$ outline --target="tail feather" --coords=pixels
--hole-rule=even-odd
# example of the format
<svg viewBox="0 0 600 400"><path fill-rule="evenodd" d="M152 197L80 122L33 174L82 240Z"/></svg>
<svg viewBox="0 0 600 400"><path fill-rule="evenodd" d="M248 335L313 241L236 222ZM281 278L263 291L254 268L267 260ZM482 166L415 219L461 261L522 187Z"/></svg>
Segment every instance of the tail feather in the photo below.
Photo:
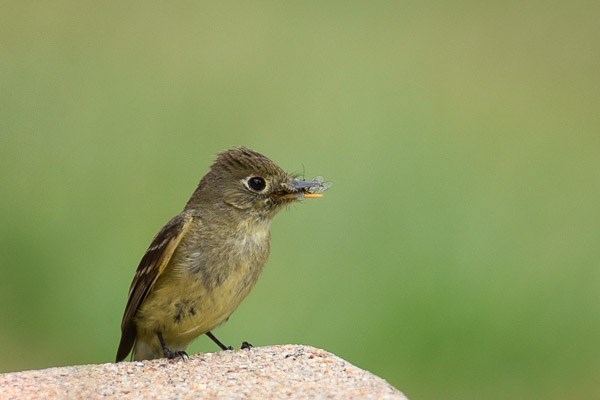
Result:
<svg viewBox="0 0 600 400"><path fill-rule="evenodd" d="M116 357L116 362L124 360L130 352L135 346L137 331L135 325L131 324L131 326L126 329L122 331L122 334Z"/></svg>

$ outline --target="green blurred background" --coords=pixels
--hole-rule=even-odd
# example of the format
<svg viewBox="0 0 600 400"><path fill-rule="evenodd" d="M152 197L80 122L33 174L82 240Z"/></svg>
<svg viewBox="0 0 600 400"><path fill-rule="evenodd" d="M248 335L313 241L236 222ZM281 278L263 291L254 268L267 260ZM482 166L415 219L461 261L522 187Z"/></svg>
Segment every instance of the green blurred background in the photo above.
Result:
<svg viewBox="0 0 600 400"><path fill-rule="evenodd" d="M301 343L324 348L383 377L414 399L592 398L600 396L600 210L600 2L307 2L23 2L3 2L0 17L0 344L0 372L73 364L112 362L119 338L119 325L132 275L153 234L180 210L218 152L241 144L263 152L288 170L326 177L335 183L324 200L305 202L280 215L274 223L271 259L259 284L228 323L215 332L225 342L238 345L244 339L258 345ZM218 350L203 336L192 345L191 352Z"/></svg>

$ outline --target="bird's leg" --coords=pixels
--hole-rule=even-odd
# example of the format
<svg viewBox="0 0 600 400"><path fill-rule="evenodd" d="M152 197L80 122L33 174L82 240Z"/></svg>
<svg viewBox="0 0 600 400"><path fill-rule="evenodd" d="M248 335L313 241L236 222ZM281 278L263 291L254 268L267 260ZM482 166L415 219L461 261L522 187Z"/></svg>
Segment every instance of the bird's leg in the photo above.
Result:
<svg viewBox="0 0 600 400"><path fill-rule="evenodd" d="M206 335L223 350L233 350L233 347L231 346L225 346L213 333L209 331L205 333L207 334Z"/></svg>
<svg viewBox="0 0 600 400"><path fill-rule="evenodd" d="M184 360L190 357L188 355L185 351L182 350L178 351L172 351L168 348L161 332L159 331L156 332L162 348L164 356L169 359L174 359L178 357L182 357L180 358Z"/></svg>

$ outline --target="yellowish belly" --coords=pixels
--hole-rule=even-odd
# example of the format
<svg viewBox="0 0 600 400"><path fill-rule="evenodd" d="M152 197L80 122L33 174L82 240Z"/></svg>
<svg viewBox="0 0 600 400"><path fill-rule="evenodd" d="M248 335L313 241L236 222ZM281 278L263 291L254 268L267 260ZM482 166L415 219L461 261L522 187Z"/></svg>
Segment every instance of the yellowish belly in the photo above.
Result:
<svg viewBox="0 0 600 400"><path fill-rule="evenodd" d="M161 277L156 283L154 288L145 301L136 318L138 335L152 340L157 331L161 332L168 345L172 348L185 348L194 338L215 328L222 323L233 313L255 284L259 272L246 265L240 265L219 285L208 289L198 277L167 275Z"/></svg>

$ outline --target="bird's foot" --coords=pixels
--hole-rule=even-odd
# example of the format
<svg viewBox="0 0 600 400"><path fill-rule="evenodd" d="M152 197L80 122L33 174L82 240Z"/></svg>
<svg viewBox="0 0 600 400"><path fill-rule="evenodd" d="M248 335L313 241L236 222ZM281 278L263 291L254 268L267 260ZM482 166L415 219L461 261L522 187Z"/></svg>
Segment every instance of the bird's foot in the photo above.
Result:
<svg viewBox="0 0 600 400"><path fill-rule="evenodd" d="M246 341L243 341L241 345L241 349L249 349L255 347L252 344Z"/></svg>
<svg viewBox="0 0 600 400"><path fill-rule="evenodd" d="M163 355L168 359L174 359L178 357L185 361L185 360L190 359L188 355L185 351L181 350L177 351L171 351L168 347L161 331L157 331L156 333L163 351Z"/></svg>
<svg viewBox="0 0 600 400"><path fill-rule="evenodd" d="M188 355L185 351L181 350L177 351L172 351L165 346L163 346L163 355L168 359L175 359L179 357L183 360L185 361L190 358L189 357Z"/></svg>

